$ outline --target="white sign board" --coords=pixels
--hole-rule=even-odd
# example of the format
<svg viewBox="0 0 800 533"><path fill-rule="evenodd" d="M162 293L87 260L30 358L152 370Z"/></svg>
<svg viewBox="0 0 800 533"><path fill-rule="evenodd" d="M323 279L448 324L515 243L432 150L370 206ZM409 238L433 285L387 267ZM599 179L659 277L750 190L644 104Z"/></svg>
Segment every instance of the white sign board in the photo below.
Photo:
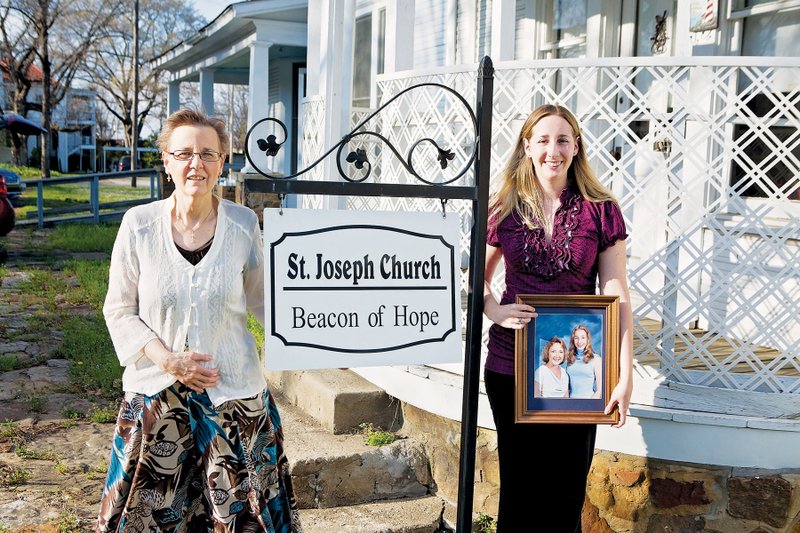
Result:
<svg viewBox="0 0 800 533"><path fill-rule="evenodd" d="M690 32L700 32L717 29L719 21L719 15L718 0L690 0Z"/></svg>
<svg viewBox="0 0 800 533"><path fill-rule="evenodd" d="M359 211L284 210L268 209L264 211L265 285L265 365L270 370L305 369L461 362L461 334L459 222L457 214Z"/></svg>

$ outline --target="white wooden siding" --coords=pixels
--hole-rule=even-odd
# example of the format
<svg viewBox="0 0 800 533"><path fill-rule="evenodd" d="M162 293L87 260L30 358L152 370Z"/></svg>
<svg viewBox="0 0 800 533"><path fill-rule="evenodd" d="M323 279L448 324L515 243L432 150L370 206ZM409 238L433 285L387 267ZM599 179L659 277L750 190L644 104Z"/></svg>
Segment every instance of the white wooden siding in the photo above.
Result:
<svg viewBox="0 0 800 533"><path fill-rule="evenodd" d="M476 38L477 60L487 55L491 55L492 23L492 0L477 0L476 4L477 8L477 33Z"/></svg>
<svg viewBox="0 0 800 533"><path fill-rule="evenodd" d="M460 1L456 3L457 14L456 31L456 64L466 64L475 62L475 58L466 51L472 49L467 43L474 43L474 32L470 21L474 20L474 3Z"/></svg>
<svg viewBox="0 0 800 533"><path fill-rule="evenodd" d="M528 31L530 25L526 23L526 19L534 19L533 7L528 0L516 0L515 35L515 59L534 59L533 50L535 46L533 41L534 35Z"/></svg>
<svg viewBox="0 0 800 533"><path fill-rule="evenodd" d="M414 52L414 69L422 69L443 66L445 62L446 48L445 44L446 24L446 2L432 2L428 0L417 0L415 7Z"/></svg>

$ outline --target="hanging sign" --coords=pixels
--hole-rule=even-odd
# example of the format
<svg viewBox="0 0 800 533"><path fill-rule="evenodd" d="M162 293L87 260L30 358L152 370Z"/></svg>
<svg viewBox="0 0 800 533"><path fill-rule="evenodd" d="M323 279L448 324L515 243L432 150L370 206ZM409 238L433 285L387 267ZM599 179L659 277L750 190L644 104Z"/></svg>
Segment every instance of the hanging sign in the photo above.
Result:
<svg viewBox="0 0 800 533"><path fill-rule="evenodd" d="M718 0L690 0L690 32L701 32L716 29L719 23L719 13Z"/></svg>
<svg viewBox="0 0 800 533"><path fill-rule="evenodd" d="M459 218L456 214L358 211L287 210L267 209L264 214L265 286L265 366L271 370L281 370L461 362L462 351L460 288Z"/></svg>

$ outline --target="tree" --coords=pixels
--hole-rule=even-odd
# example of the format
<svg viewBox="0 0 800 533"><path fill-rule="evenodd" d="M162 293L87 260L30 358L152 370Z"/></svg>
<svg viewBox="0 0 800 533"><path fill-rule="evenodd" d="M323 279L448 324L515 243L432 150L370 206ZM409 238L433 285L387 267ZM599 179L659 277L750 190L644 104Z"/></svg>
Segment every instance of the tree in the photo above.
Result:
<svg viewBox="0 0 800 533"><path fill-rule="evenodd" d="M33 71L33 63L36 58L35 42L29 32L22 26L9 5L0 6L0 67L8 80L6 85L7 93L7 104L11 105L4 110L25 116L30 110L38 108L27 100L33 81L36 77ZM20 165L21 141L19 136L12 134L12 161L14 165Z"/></svg>
<svg viewBox="0 0 800 533"><path fill-rule="evenodd" d="M140 72L139 77L139 99L137 116L138 138L148 116L164 107L165 94L164 73L154 68L154 61L205 24L205 20L195 12L191 5L179 0L140 0L139 35ZM126 11L105 27L101 38L95 45L88 56L84 74L98 89L98 98L108 112L123 125L126 146L130 146L133 138L132 125L132 109L134 85L132 26L133 13Z"/></svg>
<svg viewBox="0 0 800 533"><path fill-rule="evenodd" d="M218 92L214 105L217 115L225 118L227 128L231 137L232 151L236 153L241 153L244 151L245 139L247 131L248 97L248 87L245 85L225 85L223 90ZM224 151L228 152L231 148L226 146ZM233 157L231 153L228 157Z"/></svg>
<svg viewBox="0 0 800 533"><path fill-rule="evenodd" d="M21 37L22 47L17 44L12 47L4 23L3 36L4 53L8 55L6 61L16 69L27 69L24 62L29 61L28 49L32 46L41 68L42 99L39 105L33 104L33 108L42 111L42 127L49 132L42 135L42 147L41 166L43 177L50 177L50 137L52 110L61 102L85 59L87 53L99 35L99 31L111 21L121 4L119 0L108 1L98 0L11 0L4 12L7 20L13 14L18 17L16 21L22 29ZM18 90L13 99L18 102L21 96ZM23 77L28 74L29 70L20 70ZM25 92L24 108L29 106ZM17 88L22 83L18 79Z"/></svg>

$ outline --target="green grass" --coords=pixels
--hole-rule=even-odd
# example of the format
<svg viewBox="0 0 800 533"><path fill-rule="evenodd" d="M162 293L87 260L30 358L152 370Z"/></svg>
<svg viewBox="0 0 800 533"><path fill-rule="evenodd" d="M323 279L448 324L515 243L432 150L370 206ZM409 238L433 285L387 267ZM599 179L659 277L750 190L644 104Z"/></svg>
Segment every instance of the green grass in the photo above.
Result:
<svg viewBox="0 0 800 533"><path fill-rule="evenodd" d="M12 421L6 422L0 422L0 438L10 438L15 437L19 434L19 430L16 422Z"/></svg>
<svg viewBox="0 0 800 533"><path fill-rule="evenodd" d="M81 533L82 530L80 520L76 512L71 509L63 509L59 514L58 518L53 521L57 528L59 533Z"/></svg>
<svg viewBox="0 0 800 533"><path fill-rule="evenodd" d="M18 361L17 357L12 355L0 355L0 372L4 372L16 369Z"/></svg>
<svg viewBox="0 0 800 533"><path fill-rule="evenodd" d="M23 468L19 467L15 467L8 465L2 465L0 468L0 485L20 485L26 483L30 476L30 472Z"/></svg>
<svg viewBox="0 0 800 533"><path fill-rule="evenodd" d="M247 327L250 332L253 336L256 342L260 358L264 359L263 358L264 334L264 330L262 326L252 314L248 313Z"/></svg>
<svg viewBox="0 0 800 533"><path fill-rule="evenodd" d="M86 210L70 214L90 213L90 181L84 182L47 184L43 188L44 210L68 207L76 207L85 203ZM138 181L139 185L136 189L129 186L111 184L110 182L99 182L99 202L103 203L146 198L150 197L149 180L141 177ZM25 220L28 213L37 212L37 187L29 186L20 198L18 206L15 210L18 220Z"/></svg>
<svg viewBox="0 0 800 533"><path fill-rule="evenodd" d="M477 517L474 524L475 528L472 530L477 533L496 533L496 521L490 516L483 513L480 513Z"/></svg>
<svg viewBox="0 0 800 533"><path fill-rule="evenodd" d="M29 411L36 413L42 413L44 410L47 403L47 397L43 395L32 394L27 399L28 403Z"/></svg>
<svg viewBox="0 0 800 533"><path fill-rule="evenodd" d="M63 345L56 350L54 356L67 359L72 361L69 371L73 383L85 391L96 393L106 398L115 399L120 393L122 369L117 358L104 322L99 316L94 318L88 317L68 317L62 325L63 339Z"/></svg>
<svg viewBox="0 0 800 533"><path fill-rule="evenodd" d="M61 276L55 275L51 270L33 269L28 271L29 276L27 280L19 285L20 289L24 293L43 298L53 300L57 294L64 294L67 288Z"/></svg>
<svg viewBox="0 0 800 533"><path fill-rule="evenodd" d="M108 287L108 280L110 260L72 260L66 270L73 272L77 277L80 285L76 292L76 297L80 302L91 305L100 313L102 309L103 304Z"/></svg>
<svg viewBox="0 0 800 533"><path fill-rule="evenodd" d="M62 410L62 415L66 418L72 420L80 419L84 417L84 413L76 409L71 407L67 407Z"/></svg>
<svg viewBox="0 0 800 533"><path fill-rule="evenodd" d="M58 329L63 334L63 344L51 355L72 361L69 371L74 385L84 393L96 394L109 399L116 399L120 393L122 369L115 354L102 314L102 305L107 291L109 259L69 259L54 263L55 270L43 269L28 269L28 280L18 286L25 306L37 309L31 316L24 331L19 332L17 338L34 340L50 329ZM74 252L110 252L118 229L118 224L98 225L77 225L64 225L47 233L44 241L30 244L44 249ZM95 316L71 313L71 308L66 306L88 306L94 310ZM16 358L4 357L0 359L0 370L9 369L17 364Z"/></svg>
<svg viewBox="0 0 800 533"><path fill-rule="evenodd" d="M89 416L93 422L98 423L112 423L116 422L118 411L114 407L108 406L109 407L96 408L92 410L89 414Z"/></svg>
<svg viewBox="0 0 800 533"><path fill-rule="evenodd" d="M101 462L94 466L90 467L86 473L86 477L91 480L104 479L106 475L108 468L108 462Z"/></svg>
<svg viewBox="0 0 800 533"><path fill-rule="evenodd" d="M47 460L54 461L59 461L60 459L56 453L51 450L40 451L29 448L24 443L17 445L15 452L17 456L23 459Z"/></svg>
<svg viewBox="0 0 800 533"><path fill-rule="evenodd" d="M56 249L68 252L106 252L110 253L119 228L119 223L93 225L77 224L59 225L48 235L47 248Z"/></svg>
<svg viewBox="0 0 800 533"><path fill-rule="evenodd" d="M358 426L364 436L364 441L367 445L378 447L392 443L397 439L396 435L383 430L379 427L375 427L370 423L363 423Z"/></svg>
<svg viewBox="0 0 800 533"><path fill-rule="evenodd" d="M9 169L18 174L24 180L39 179L41 176L41 169L37 167L19 166L14 166L0 162L0 168L4 168ZM51 177L59 177L65 175L59 172L51 170Z"/></svg>

